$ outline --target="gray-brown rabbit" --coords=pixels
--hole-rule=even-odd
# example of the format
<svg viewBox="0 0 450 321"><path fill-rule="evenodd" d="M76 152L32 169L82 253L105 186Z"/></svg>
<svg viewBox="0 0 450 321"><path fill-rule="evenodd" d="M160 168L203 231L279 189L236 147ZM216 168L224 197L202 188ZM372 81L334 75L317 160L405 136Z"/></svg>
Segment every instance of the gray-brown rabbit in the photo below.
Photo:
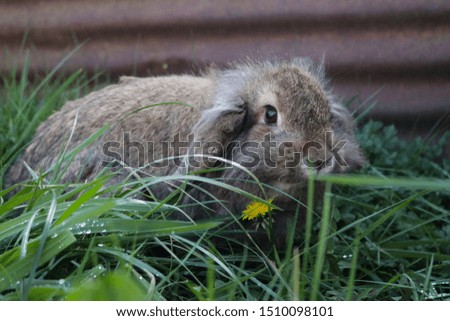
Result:
<svg viewBox="0 0 450 321"><path fill-rule="evenodd" d="M134 168L139 176L160 176L199 171L205 176L213 177L265 199L275 198L273 202L283 210L274 216L275 237L282 239L290 217L295 210L296 202L283 193L301 199L309 167L318 173L342 173L361 166L365 161L353 134L353 120L349 112L336 101L327 87L322 68L314 65L307 59L294 59L287 62L250 62L234 65L226 70L213 70L201 77L187 76L173 76L144 78L122 77L120 82L66 104L40 126L32 141L19 161L11 168L7 179L10 184L26 179L29 175L22 162L26 162L33 169L47 169L57 158L73 129L69 150L83 142L105 124L110 124L111 128L93 148L82 150L62 178L66 181L90 180L106 165L118 165L111 168L122 172L114 180L123 180ZM201 206L188 207L188 214L192 219L203 218L209 211L213 215L240 214L249 203L249 198L221 187L205 183L197 183L186 192L183 202L191 204L216 198L225 202L208 204L208 210ZM151 192L159 198L166 196L177 184L171 180L154 186ZM255 183L252 174L262 183L273 187L262 192L260 185ZM217 171L200 171L211 167L225 167ZM164 102L179 102L182 104L165 104L142 108ZM223 162L219 158L229 160L240 165ZM201 157L197 154L217 156L212 158ZM182 157L188 153L192 157Z"/></svg>

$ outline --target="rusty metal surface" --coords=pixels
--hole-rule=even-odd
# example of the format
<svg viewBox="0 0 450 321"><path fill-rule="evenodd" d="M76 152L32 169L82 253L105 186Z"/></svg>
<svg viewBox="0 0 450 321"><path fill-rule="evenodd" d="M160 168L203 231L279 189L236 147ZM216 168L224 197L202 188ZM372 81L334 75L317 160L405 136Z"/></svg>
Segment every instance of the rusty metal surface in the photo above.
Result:
<svg viewBox="0 0 450 321"><path fill-rule="evenodd" d="M0 73L15 66L22 67L26 48L30 51L32 70L43 71L56 65L76 44L85 43L65 64L66 71L83 68L91 72L106 70L115 75L136 72L141 75L186 72L197 66L212 62L219 65L249 57L258 58L306 56L319 60L325 55L326 65L332 76L336 94L345 98L359 95L362 102L374 94L379 106L371 113L374 117L400 122L408 122L420 119L434 120L450 112L450 0L374 0L370 1L340 0L263 1L259 0L235 1L154 1L72 0L68 1L0 0ZM22 44L26 33L26 43Z"/></svg>

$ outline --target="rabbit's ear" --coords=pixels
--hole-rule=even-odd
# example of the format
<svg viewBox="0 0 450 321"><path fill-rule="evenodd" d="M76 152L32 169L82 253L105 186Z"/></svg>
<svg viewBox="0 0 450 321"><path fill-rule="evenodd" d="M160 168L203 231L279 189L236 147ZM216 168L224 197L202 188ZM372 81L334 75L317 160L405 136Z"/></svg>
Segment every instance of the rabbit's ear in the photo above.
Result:
<svg viewBox="0 0 450 321"><path fill-rule="evenodd" d="M216 85L212 107L204 111L202 116L194 127L193 132L194 141L191 141L187 156L184 161L184 171L199 170L215 166L221 162L216 159L206 157L211 156L222 158L227 158L227 153L231 143L247 128L251 126L248 115L249 113L249 106L243 97L245 92L246 85L250 82L252 75L252 68L243 67L242 68L232 69L221 71L216 70L211 76Z"/></svg>
<svg viewBox="0 0 450 321"><path fill-rule="evenodd" d="M194 171L213 167L221 162L217 158L227 158L227 150L233 142L245 128L249 126L248 121L248 105L242 102L235 104L231 107L227 108L223 106L216 106L206 111L195 126L193 132L193 139L190 143L188 154L184 161L184 171ZM216 158L211 158L207 156L212 156Z"/></svg>

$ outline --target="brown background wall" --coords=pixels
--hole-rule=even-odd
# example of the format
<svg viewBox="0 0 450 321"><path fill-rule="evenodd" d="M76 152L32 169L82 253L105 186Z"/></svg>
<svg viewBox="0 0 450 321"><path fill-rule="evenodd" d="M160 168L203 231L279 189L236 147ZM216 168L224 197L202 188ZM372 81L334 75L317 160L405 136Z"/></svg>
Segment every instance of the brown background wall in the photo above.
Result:
<svg viewBox="0 0 450 321"><path fill-rule="evenodd" d="M449 122L450 102L450 0L372 0L368 1L346 0L203 1L83 0L56 1L16 0L0 0L0 74L15 65L21 67L24 60L22 41L27 33L26 47L31 53L31 66L33 70L43 71L54 66L79 43L86 42L65 64L66 72L82 67L90 72L107 69L112 75L129 74L134 71L140 75L184 72L211 62L222 65L235 59L304 56L319 60L324 56L336 93L343 98L358 96L359 101L351 106L356 110L368 97L379 103L371 113L372 117L399 124L407 132L428 130L432 123L445 116Z"/></svg>

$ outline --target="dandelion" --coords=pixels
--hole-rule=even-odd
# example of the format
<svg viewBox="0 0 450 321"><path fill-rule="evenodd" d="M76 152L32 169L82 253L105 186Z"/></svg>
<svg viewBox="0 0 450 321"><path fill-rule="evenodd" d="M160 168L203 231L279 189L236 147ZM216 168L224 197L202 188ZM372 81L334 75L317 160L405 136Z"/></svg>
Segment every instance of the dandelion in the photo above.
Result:
<svg viewBox="0 0 450 321"><path fill-rule="evenodd" d="M273 207L273 206L268 205L272 203L273 199L274 198L272 198L267 201L269 204L264 203L256 201L251 202L242 213L243 214L242 219L243 220L252 220L258 217L266 215Z"/></svg>

